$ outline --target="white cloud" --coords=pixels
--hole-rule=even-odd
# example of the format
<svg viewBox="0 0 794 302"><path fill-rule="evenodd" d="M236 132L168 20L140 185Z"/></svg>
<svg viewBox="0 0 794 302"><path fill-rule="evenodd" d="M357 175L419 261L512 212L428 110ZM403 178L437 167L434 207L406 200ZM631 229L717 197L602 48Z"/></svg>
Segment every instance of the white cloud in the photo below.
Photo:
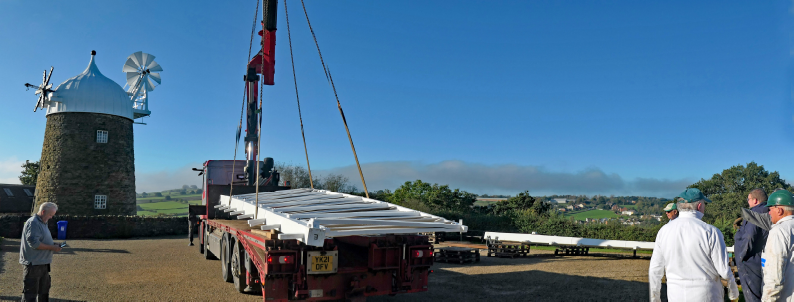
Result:
<svg viewBox="0 0 794 302"><path fill-rule="evenodd" d="M198 172L190 170L193 168L203 167L201 163L192 163L173 170L164 170L152 172L136 172L136 192L157 192L165 190L180 188L184 185L194 185L201 187L202 176L197 176Z"/></svg>
<svg viewBox="0 0 794 302"><path fill-rule="evenodd" d="M22 165L24 161L19 160L15 157L12 157L5 160L0 161L0 183L13 184L19 184L21 183L18 178L23 170Z"/></svg>

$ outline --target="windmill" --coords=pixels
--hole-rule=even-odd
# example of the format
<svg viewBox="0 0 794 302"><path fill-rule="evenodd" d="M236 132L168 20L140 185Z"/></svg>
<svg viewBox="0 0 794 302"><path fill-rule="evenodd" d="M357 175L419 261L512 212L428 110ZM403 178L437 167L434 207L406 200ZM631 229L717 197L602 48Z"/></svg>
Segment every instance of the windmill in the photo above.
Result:
<svg viewBox="0 0 794 302"><path fill-rule="evenodd" d="M159 72L163 71L162 67L154 60L155 56L150 54L145 53L138 51L128 57L123 67L122 71L126 73L127 83L128 88L127 93L133 102L134 114L136 118L150 115L148 108L148 92L154 90L155 86L155 81L159 86L161 79Z"/></svg>
<svg viewBox="0 0 794 302"><path fill-rule="evenodd" d="M49 93L53 91L50 89L53 85L49 83L54 67L51 66L50 74L48 75L45 68L43 75L42 84L38 86L28 83L25 84L26 87L31 88L35 88L36 90L35 94L39 96L35 107L34 108L34 112L36 112L38 108L42 108L42 110L49 100Z"/></svg>

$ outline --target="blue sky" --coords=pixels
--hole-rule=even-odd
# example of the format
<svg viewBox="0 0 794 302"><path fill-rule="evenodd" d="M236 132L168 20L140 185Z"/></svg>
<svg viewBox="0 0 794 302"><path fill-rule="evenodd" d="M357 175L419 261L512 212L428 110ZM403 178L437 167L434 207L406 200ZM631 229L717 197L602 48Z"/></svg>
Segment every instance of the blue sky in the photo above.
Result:
<svg viewBox="0 0 794 302"><path fill-rule="evenodd" d="M736 2L666 2L438 1L423 3L376 1L307 1L307 9L326 61L332 73L370 189L394 188L401 182L418 178L482 193L583 194L648 195L669 197L689 184L735 165L755 161L793 180L794 108L791 97L792 4L780 1ZM55 66L52 82L56 85L84 70L91 50L97 50L97 65L105 75L123 85L122 65L128 55L138 50L154 54L164 69L162 85L149 95L152 116L134 128L138 191L167 189L178 184L200 184L189 169L208 159L232 159L242 97L245 66L255 2L194 1L189 4L166 1L113 2L109 1L53 1L33 6L24 1L0 0L0 95L0 182L16 182L20 163L40 157L46 119L42 112L32 113L36 97L21 85L27 82L38 84L42 70ZM318 173L342 173L358 184L352 154L333 96L320 65L299 1L288 0L297 75L310 158ZM265 130L262 153L279 161L305 164L291 71L283 0L279 4L275 85L264 90Z"/></svg>

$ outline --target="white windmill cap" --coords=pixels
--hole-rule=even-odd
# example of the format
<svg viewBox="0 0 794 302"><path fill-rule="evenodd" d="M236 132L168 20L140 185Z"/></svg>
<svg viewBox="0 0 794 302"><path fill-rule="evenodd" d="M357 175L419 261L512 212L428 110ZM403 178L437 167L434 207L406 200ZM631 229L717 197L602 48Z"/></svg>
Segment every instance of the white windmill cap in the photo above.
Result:
<svg viewBox="0 0 794 302"><path fill-rule="evenodd" d="M121 86L112 80L106 77L100 72L95 63L94 57L96 52L92 51L91 59L86 69L80 74L65 81L58 86L53 92L48 106L47 115L58 113L71 112L78 112L99 113L120 116L133 120L133 103L130 98Z"/></svg>

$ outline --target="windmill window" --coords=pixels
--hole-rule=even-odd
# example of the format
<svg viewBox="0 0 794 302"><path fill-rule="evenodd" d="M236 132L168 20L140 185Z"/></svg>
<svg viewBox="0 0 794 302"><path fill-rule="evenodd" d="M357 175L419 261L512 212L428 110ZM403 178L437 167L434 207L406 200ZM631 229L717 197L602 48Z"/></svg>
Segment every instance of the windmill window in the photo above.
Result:
<svg viewBox="0 0 794 302"><path fill-rule="evenodd" d="M107 196L105 195L95 195L95 204L94 208L97 209L106 209Z"/></svg>
<svg viewBox="0 0 794 302"><path fill-rule="evenodd" d="M11 190L7 188L4 188L4 191L8 197L12 197L14 196Z"/></svg>
<svg viewBox="0 0 794 302"><path fill-rule="evenodd" d="M23 190L27 196L32 197L33 195L33 193L28 189L27 188L23 189Z"/></svg>
<svg viewBox="0 0 794 302"><path fill-rule="evenodd" d="M97 130L97 143L107 143L108 141L108 131L102 130Z"/></svg>

